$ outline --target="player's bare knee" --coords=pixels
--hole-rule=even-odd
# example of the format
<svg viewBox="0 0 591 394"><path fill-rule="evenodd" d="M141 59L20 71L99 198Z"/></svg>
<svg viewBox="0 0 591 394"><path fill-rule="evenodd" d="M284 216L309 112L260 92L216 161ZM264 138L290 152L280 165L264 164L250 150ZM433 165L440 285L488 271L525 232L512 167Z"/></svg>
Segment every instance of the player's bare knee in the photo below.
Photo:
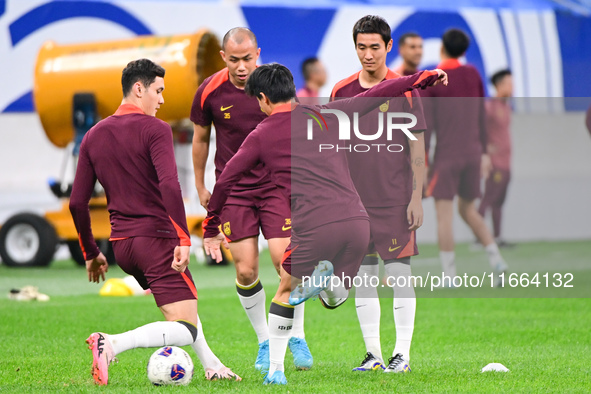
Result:
<svg viewBox="0 0 591 394"><path fill-rule="evenodd" d="M469 220L469 218L468 213L466 209L459 209L459 213L461 217L464 221L464 222L468 222Z"/></svg>
<svg viewBox="0 0 591 394"><path fill-rule="evenodd" d="M255 282L258 278L258 266L255 266L243 264L236 267L237 280L240 285L246 286L250 285Z"/></svg>
<svg viewBox="0 0 591 394"><path fill-rule="evenodd" d="M476 210L475 202L474 199L468 199L460 197L458 199L458 209L467 212L471 210Z"/></svg>
<svg viewBox="0 0 591 394"><path fill-rule="evenodd" d="M463 220L467 222L470 220L470 216L474 211L475 213L476 209L473 203L474 202L470 202L460 199L458 203L458 210Z"/></svg>
<svg viewBox="0 0 591 394"><path fill-rule="evenodd" d="M186 321L197 327L197 300L193 299L194 300L184 300L161 306L160 309L164 317L168 321L177 321L181 320Z"/></svg>

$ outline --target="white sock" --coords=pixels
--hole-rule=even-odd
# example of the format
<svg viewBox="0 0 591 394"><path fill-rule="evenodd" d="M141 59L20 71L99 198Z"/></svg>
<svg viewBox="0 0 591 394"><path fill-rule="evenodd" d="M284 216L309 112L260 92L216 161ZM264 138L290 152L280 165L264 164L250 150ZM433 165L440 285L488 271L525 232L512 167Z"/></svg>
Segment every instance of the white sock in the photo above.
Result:
<svg viewBox="0 0 591 394"><path fill-rule="evenodd" d="M266 316L266 297L264 289L258 278L255 282L247 286L243 286L236 282L236 287L240 301L247 315L256 334L258 342L259 343L263 342L269 339L269 334Z"/></svg>
<svg viewBox="0 0 591 394"><path fill-rule="evenodd" d="M371 352L378 359L383 360L381 351L380 336L380 316L381 312L377 289L369 285L372 276L378 277L379 269L379 265L373 264L371 265L362 265L359 270L358 274L367 286L361 286L356 289L356 296L355 298L356 310L367 352Z"/></svg>
<svg viewBox="0 0 591 394"><path fill-rule="evenodd" d="M286 304L278 303L274 301L271 305L269 313L269 346L270 368L268 373L271 377L276 370L284 371L284 360L289 338L291 337L292 331L294 308Z"/></svg>
<svg viewBox="0 0 591 394"><path fill-rule="evenodd" d="M496 243L494 242L484 247L487 253L490 265L493 270L501 271L506 269L507 265L501 255L498 247Z"/></svg>
<svg viewBox="0 0 591 394"><path fill-rule="evenodd" d="M452 282L457 273L455 263L455 251L440 251L440 258L442 265L444 275L450 277ZM447 283L447 280L444 281Z"/></svg>
<svg viewBox="0 0 591 394"><path fill-rule="evenodd" d="M130 349L169 346L181 346L190 345L193 341L192 334L186 326L178 322L170 321L160 321L145 325L124 333L107 336L113 348L115 355Z"/></svg>
<svg viewBox="0 0 591 394"><path fill-rule="evenodd" d="M410 350L414 328L414 323L416 311L416 298L414 286L410 281L411 272L410 261L408 257L408 263L398 262L390 262L385 265L385 270L388 277L395 278L407 278L405 279L390 280L396 285L393 287L394 293L393 311L396 330L396 341L392 357L401 352L404 359L410 361Z"/></svg>
<svg viewBox="0 0 591 394"><path fill-rule="evenodd" d="M215 370L219 370L225 366L219 359L212 351L209 347L203 333L202 323L198 315L197 334L197 339L191 345L193 349L196 353L202 365L204 370L211 369Z"/></svg>
<svg viewBox="0 0 591 394"><path fill-rule="evenodd" d="M303 339L305 338L304 325L304 310L305 303L303 303L294 307L294 316L293 321L292 332L291 336Z"/></svg>
<svg viewBox="0 0 591 394"><path fill-rule="evenodd" d="M345 286L344 281L338 280L331 280L329 285L321 294L326 301L329 305L334 306L343 299L347 299L349 295L349 290ZM333 286L333 284L338 284L338 286Z"/></svg>

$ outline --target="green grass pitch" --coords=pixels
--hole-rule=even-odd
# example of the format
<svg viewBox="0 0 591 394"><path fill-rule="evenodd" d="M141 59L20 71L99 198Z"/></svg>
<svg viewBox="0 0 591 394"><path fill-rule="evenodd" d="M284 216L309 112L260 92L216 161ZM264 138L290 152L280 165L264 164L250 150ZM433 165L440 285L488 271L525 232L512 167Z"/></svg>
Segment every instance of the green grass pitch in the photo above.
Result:
<svg viewBox="0 0 591 394"><path fill-rule="evenodd" d="M152 387L146 376L146 363L153 349L137 349L118 355L119 363L110 367L110 384L106 387L95 387L90 374L91 356L83 341L92 331L121 332L162 318L151 297L98 297L99 285L87 283L84 271L69 260L54 262L51 267L40 269L11 269L0 265L0 392L112 392L133 393L156 392L293 392L301 393L379 392L591 392L591 301L588 297L591 277L591 243L581 242L527 243L503 252L514 273L552 272L573 273L573 287L560 293L534 292L518 288L470 291L463 290L419 290L410 374L356 373L350 372L363 358L365 351L352 299L335 311L324 310L317 300L306 303L306 337L314 357L314 367L309 371L295 371L289 350L286 356L287 387L262 387L263 376L253 368L257 350L256 338L235 293L233 266L211 267L195 264L191 266L199 292L199 310L209 344L222 361L243 377L243 382L209 382L205 380L198 359L189 347L185 347L196 363L196 374L188 387ZM388 358L394 346L395 336L391 297L382 300L381 339L384 358ZM457 247L458 272L482 272L487 266L484 252L471 252L466 244ZM52 297L48 303L10 301L6 297L8 290L32 284ZM436 273L439 268L436 247L421 246L421 255L413 260L414 274ZM265 254L261 264L261 276L269 303L276 288L277 278ZM490 362L500 362L511 370L507 373L481 373L480 369ZM113 266L108 277L123 277L122 271ZM386 288L380 294L388 295L390 290Z"/></svg>

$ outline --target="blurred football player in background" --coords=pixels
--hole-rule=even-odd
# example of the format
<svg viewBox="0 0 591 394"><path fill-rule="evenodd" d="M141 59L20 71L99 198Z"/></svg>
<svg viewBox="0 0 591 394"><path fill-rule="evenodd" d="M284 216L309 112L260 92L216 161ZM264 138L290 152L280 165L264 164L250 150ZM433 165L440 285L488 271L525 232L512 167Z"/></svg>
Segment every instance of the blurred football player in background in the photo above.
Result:
<svg viewBox="0 0 591 394"><path fill-rule="evenodd" d="M511 137L510 133L511 113L510 99L513 94L513 87L511 71L507 69L499 71L492 76L491 81L496 90L496 96L485 103L486 111L487 151L492 161L492 169L486 181L485 190L479 208L479 212L484 218L486 213L490 209L492 217L495 242L500 248L511 246L501 238L501 226L502 210L511 176Z"/></svg>
<svg viewBox="0 0 591 394"><path fill-rule="evenodd" d="M299 98L309 98L304 101L305 104L315 105L319 104L318 98L320 89L325 85L327 78L326 70L322 62L316 57L309 57L302 64L301 69L305 82L305 86L296 92L296 96Z"/></svg>
<svg viewBox="0 0 591 394"><path fill-rule="evenodd" d="M403 62L399 67L394 70L396 72L401 75L406 76L411 75L417 72L423 55L423 40L421 36L414 32L404 33L399 39L398 44L398 50Z"/></svg>
<svg viewBox="0 0 591 394"><path fill-rule="evenodd" d="M468 35L460 29L448 29L442 37L441 62L438 67L448 72L451 83L448 88L435 87L421 93L422 97L428 97L423 102L429 130L436 130L436 145L434 159L429 171L430 177L426 195L434 197L438 227L438 239L441 261L444 275L451 278L456 277L453 224L453 199L458 195L458 211L487 252L490 266L498 275L508 269L486 224L476 208L475 201L480 195L480 186L481 175L486 178L490 174L491 164L487 149L487 138L485 124L484 87L478 70L471 65L463 65L459 60L466 52L470 43ZM444 286L454 287L450 280ZM429 136L426 136L427 154L428 148Z"/></svg>

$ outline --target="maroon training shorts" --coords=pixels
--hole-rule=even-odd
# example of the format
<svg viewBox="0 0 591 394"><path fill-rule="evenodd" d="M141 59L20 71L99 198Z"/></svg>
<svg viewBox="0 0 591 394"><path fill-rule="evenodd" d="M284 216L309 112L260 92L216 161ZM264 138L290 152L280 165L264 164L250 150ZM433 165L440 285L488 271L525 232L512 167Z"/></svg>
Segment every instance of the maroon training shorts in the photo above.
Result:
<svg viewBox="0 0 591 394"><path fill-rule="evenodd" d="M179 245L179 240L175 238L134 237L112 242L116 260L121 269L128 274L133 276L144 289L151 289L158 307L179 301L197 299L197 293L189 269L185 270L184 275L174 270L171 266L175 247Z"/></svg>
<svg viewBox="0 0 591 394"><path fill-rule="evenodd" d="M369 240L370 227L368 219L358 218L330 223L316 228L302 234L292 234L291 242L287 249L282 262L282 266L288 273L297 278L311 275L319 261L328 260L333 264L334 274L340 278L345 277L354 278L357 274L362 261L366 253Z"/></svg>
<svg viewBox="0 0 591 394"><path fill-rule="evenodd" d="M382 260L398 259L413 256L418 254L415 232L408 229L409 226L407 218L407 206L397 206L393 207L366 207L370 220L371 237L367 254L378 252Z"/></svg>
<svg viewBox="0 0 591 394"><path fill-rule="evenodd" d="M258 236L261 229L265 239L291 237L291 219L290 202L276 186L237 192L233 192L223 208L221 215L221 232L231 241L236 241L244 238Z"/></svg>
<svg viewBox="0 0 591 394"><path fill-rule="evenodd" d="M466 200L470 201L480 197L480 182L481 176L480 172L481 158L476 159L439 162L434 163L430 171L430 178L426 193L427 196L432 196L436 199L451 200L457 195Z"/></svg>

